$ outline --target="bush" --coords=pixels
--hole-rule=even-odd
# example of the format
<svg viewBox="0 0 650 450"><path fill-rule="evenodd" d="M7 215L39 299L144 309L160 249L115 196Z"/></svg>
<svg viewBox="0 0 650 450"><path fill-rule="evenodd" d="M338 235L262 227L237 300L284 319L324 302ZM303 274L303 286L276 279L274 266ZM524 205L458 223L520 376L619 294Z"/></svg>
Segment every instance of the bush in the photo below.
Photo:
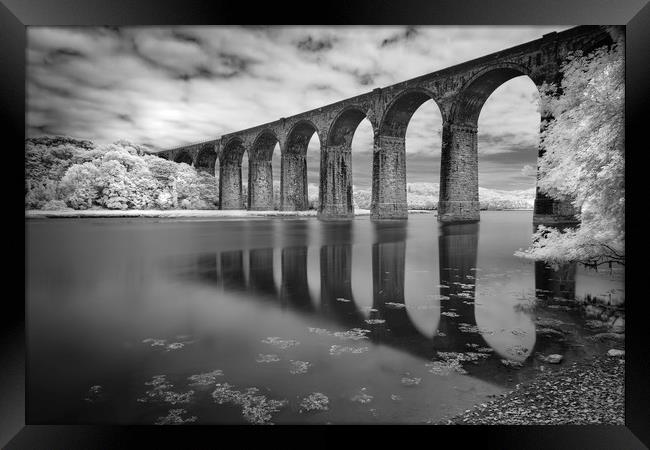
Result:
<svg viewBox="0 0 650 450"><path fill-rule="evenodd" d="M43 205L41 209L46 210L54 211L57 210L65 210L70 209L63 200L50 200Z"/></svg>
<svg viewBox="0 0 650 450"><path fill-rule="evenodd" d="M100 184L99 176L101 171L92 163L85 163L73 165L67 170L60 183L60 191L63 198L68 205L75 209L89 209L98 198L98 188Z"/></svg>
<svg viewBox="0 0 650 450"><path fill-rule="evenodd" d="M57 187L58 183L47 179L42 182L29 186L25 198L25 206L29 209L41 209L45 203L46 203L57 198Z"/></svg>

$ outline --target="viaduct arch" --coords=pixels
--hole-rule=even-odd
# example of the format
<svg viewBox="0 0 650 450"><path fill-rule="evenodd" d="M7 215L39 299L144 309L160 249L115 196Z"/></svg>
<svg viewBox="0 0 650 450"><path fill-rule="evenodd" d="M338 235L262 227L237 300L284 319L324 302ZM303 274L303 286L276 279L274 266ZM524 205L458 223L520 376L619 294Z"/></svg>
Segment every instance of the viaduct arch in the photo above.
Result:
<svg viewBox="0 0 650 450"><path fill-rule="evenodd" d="M271 163L273 148L279 143L281 154L280 206L282 210L304 210L308 208L306 151L309 141L316 134L320 142L319 219L350 219L353 215L351 155L351 142L358 125L365 117L371 123L374 135L373 150L371 218L376 219L407 219L406 186L405 136L410 118L422 103L432 99L439 107L443 120L442 149L438 219L442 222L474 222L479 220L478 181L478 119L483 105L492 92L508 80L520 76L528 76L539 89L543 83L557 83L561 78L560 66L570 51L581 50L587 52L613 42L609 28L601 26L578 26L562 32L553 32L535 40L438 71L279 120L225 135L215 140L158 152L159 156L190 163L200 169L213 170L218 158L220 178L220 204L222 209L239 209L244 207L242 196L241 161L245 151L249 158L248 198L245 205L251 209L273 209L273 181ZM538 190L535 202L534 223L575 222L575 213L568 202L561 202L545 196ZM547 117L539 117L542 126Z"/></svg>

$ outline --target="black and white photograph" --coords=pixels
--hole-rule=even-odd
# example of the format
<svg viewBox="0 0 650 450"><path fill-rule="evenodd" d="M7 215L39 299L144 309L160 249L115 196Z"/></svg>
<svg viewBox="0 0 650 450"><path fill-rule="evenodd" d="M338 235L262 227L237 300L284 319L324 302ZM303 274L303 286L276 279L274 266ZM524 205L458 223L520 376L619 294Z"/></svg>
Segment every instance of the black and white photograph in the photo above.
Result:
<svg viewBox="0 0 650 450"><path fill-rule="evenodd" d="M28 28L26 182L30 397L35 422L130 424L342 424L403 423L558 424L623 423L624 329L624 28L615 26L539 27L264 27L183 26L106 28Z"/></svg>
<svg viewBox="0 0 650 450"><path fill-rule="evenodd" d="M37 425L274 426L333 425L626 425L626 25L599 25L30 25L25 28L24 232L25 236L25 423Z"/></svg>

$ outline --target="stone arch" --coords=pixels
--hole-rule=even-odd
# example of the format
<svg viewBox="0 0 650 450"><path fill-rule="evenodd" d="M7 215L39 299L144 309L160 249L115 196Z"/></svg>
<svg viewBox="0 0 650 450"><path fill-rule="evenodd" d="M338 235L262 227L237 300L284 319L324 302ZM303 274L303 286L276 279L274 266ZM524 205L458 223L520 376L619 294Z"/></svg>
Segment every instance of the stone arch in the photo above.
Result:
<svg viewBox="0 0 650 450"><path fill-rule="evenodd" d="M408 125L413 115L420 106L427 101L433 100L443 115L443 111L432 92L422 88L409 88L397 94L388 105L381 119L378 131L375 135L373 158L371 219L404 219L408 217L408 211L406 187L406 149L405 138Z"/></svg>
<svg viewBox="0 0 650 450"><path fill-rule="evenodd" d="M254 140L251 148L249 151L249 158L256 160L266 160L270 161L272 157L274 149L279 140L275 132L267 128L259 132Z"/></svg>
<svg viewBox="0 0 650 450"><path fill-rule="evenodd" d="M219 200L221 209L244 209L242 194L242 178L241 165L243 156L246 151L243 140L237 137L231 137L224 145L219 159Z"/></svg>
<svg viewBox="0 0 650 450"><path fill-rule="evenodd" d="M312 121L306 119L302 119L292 126L287 135L287 140L285 152L293 154L306 154L308 145L315 132L320 141L319 129L314 125Z"/></svg>
<svg viewBox="0 0 650 450"><path fill-rule="evenodd" d="M502 63L488 66L481 70L467 81L460 90L451 110L449 121L458 125L476 126L482 108L485 102L496 89L503 84L513 78L521 76L528 76L538 87L541 83L535 79L529 70L525 67L521 65L513 63Z"/></svg>
<svg viewBox="0 0 650 450"><path fill-rule="evenodd" d="M179 163L185 163L191 166L192 166L194 161L192 155L187 151L183 150L176 155L174 159L174 162Z"/></svg>
<svg viewBox="0 0 650 450"><path fill-rule="evenodd" d="M480 220L480 209L478 189L478 143L477 128L479 116L486 101L499 86L516 77L527 76L539 87L540 83L526 66L510 62L487 65L467 80L457 94L450 111L449 119L443 122L443 142L441 159L440 188L438 207L438 220L444 222L471 222Z"/></svg>
<svg viewBox="0 0 650 450"><path fill-rule="evenodd" d="M428 90L423 88L411 88L403 91L396 95L388 105L385 110L380 121L379 132L382 135L394 137L404 137L410 120L413 115L422 104L429 100L433 100L443 116L444 121L444 115L443 110L438 103L434 94Z"/></svg>
<svg viewBox="0 0 650 450"><path fill-rule="evenodd" d="M337 218L349 219L354 216L352 177L352 169L351 146L353 137L361 121L367 117L366 110L361 105L353 104L345 107L336 115L328 130L325 145L321 145L321 163L319 199L319 215L320 219ZM376 130L375 125L370 121L373 128L373 135Z"/></svg>
<svg viewBox="0 0 650 450"><path fill-rule="evenodd" d="M302 119L292 126L287 135L287 140L284 146L282 157L281 180L281 210L305 210L309 209L308 190L307 151L309 144L315 133L321 143L318 129L311 120Z"/></svg>
<svg viewBox="0 0 650 450"><path fill-rule="evenodd" d="M248 191L248 208L251 210L272 210L274 205L273 198L273 177L271 160L275 146L279 141L275 133L269 129L264 129L258 134L249 150Z"/></svg>
<svg viewBox="0 0 650 450"><path fill-rule="evenodd" d="M217 159L217 154L213 146L209 145L205 145L199 149L197 155L195 164L196 170L208 173L211 175L214 175L216 161Z"/></svg>
<svg viewBox="0 0 650 450"><path fill-rule="evenodd" d="M363 107L359 105L350 105L340 111L330 125L327 135L327 146L345 146L349 148L351 145L354 134L360 122L367 117L367 115ZM375 127L371 121L374 133Z"/></svg>

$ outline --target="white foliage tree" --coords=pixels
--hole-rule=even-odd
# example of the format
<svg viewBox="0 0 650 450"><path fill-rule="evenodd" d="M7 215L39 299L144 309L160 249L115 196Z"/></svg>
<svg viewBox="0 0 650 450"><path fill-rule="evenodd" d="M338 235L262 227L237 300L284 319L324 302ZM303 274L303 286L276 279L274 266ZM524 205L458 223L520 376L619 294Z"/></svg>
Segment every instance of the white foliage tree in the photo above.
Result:
<svg viewBox="0 0 650 450"><path fill-rule="evenodd" d="M562 230L541 225L534 234L532 244L528 249L518 251L516 255L557 264L565 262L579 262L593 267L614 262L625 264L624 236L625 193L624 184L624 43L621 37L613 46L600 48L587 56L577 52L571 55L563 66L563 78L560 86L547 86L542 98L543 113L553 117L541 135L545 152L540 161L538 185L542 191L557 199L570 200L580 213L579 227Z"/></svg>

